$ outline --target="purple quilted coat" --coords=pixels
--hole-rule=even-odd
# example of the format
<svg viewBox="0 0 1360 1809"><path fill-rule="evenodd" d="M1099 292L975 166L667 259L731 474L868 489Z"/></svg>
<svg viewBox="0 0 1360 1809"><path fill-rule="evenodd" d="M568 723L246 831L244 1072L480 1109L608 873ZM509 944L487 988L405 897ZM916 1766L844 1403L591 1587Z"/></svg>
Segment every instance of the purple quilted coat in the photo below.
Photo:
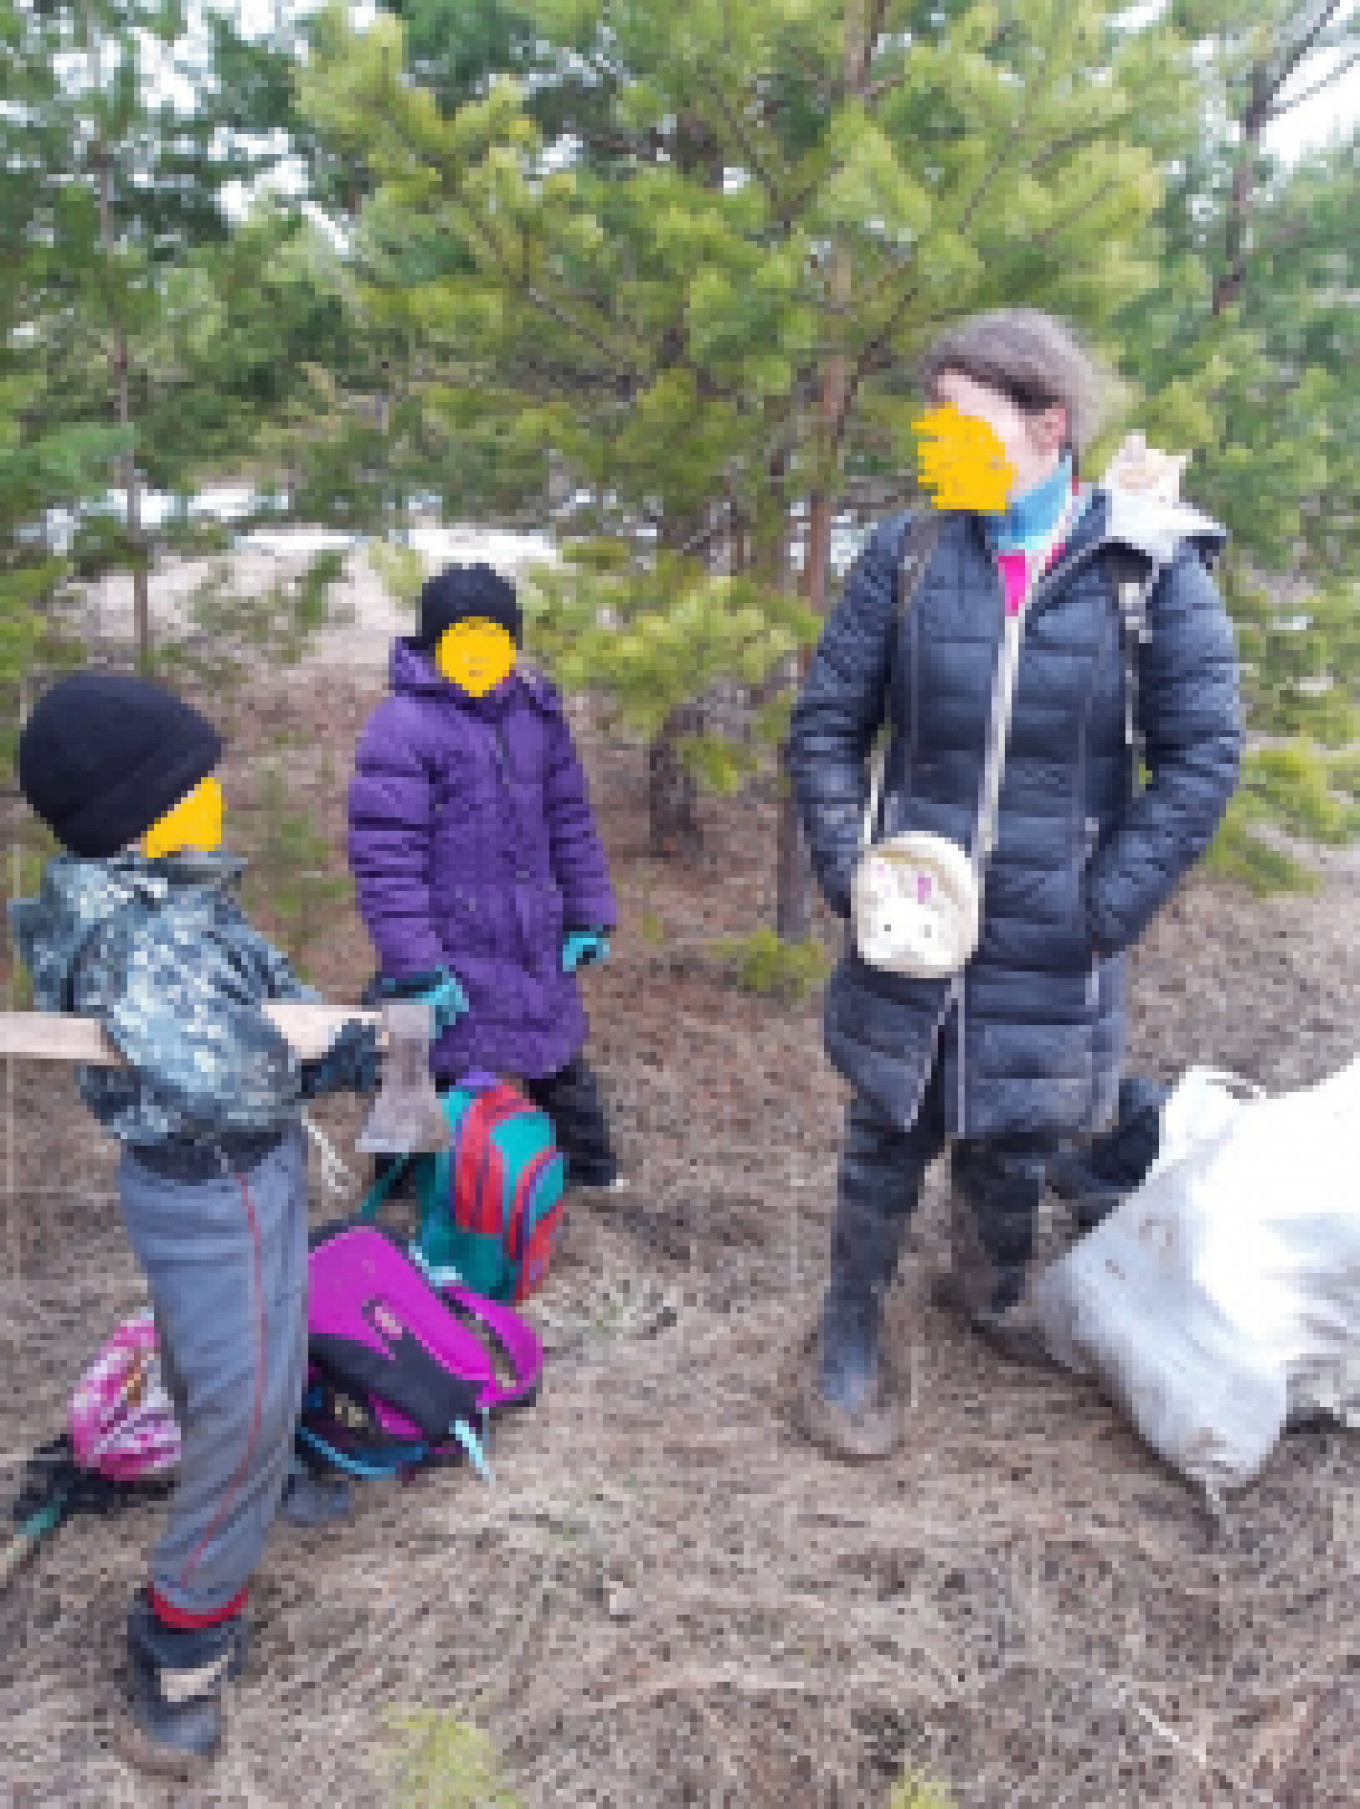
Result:
<svg viewBox="0 0 1360 1809"><path fill-rule="evenodd" d="M460 981L470 1007L436 1044L431 1059L436 1078L454 1078L475 1067L532 1080L555 1074L582 1048L588 1030L575 976L561 971L563 930L614 928L615 901L589 804L588 790L556 689L546 678L518 669L478 700L444 680L430 658L400 638L391 652L391 693L369 720L359 746L348 801L348 852L358 906L385 975L394 979L445 966Z"/></svg>

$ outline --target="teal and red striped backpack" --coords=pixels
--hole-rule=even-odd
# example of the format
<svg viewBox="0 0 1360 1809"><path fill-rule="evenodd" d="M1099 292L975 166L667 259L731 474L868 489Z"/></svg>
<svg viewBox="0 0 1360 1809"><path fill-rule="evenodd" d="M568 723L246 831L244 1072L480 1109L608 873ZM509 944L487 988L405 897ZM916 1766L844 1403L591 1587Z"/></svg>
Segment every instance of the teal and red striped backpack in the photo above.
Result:
<svg viewBox="0 0 1360 1809"><path fill-rule="evenodd" d="M455 1279L474 1292L499 1301L520 1302L542 1284L562 1221L566 1160L556 1145L551 1120L514 1084L483 1073L470 1074L442 1100L451 1133L446 1152L400 1157L368 1192L359 1216L373 1222L383 1200L408 1165L414 1168L421 1233L409 1252L436 1283Z"/></svg>

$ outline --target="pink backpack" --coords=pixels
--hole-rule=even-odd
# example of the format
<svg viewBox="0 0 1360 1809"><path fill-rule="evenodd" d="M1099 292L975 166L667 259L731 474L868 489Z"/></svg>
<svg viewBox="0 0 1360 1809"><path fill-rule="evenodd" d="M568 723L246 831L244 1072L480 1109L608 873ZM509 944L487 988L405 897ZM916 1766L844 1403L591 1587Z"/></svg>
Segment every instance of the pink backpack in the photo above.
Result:
<svg viewBox="0 0 1360 1809"><path fill-rule="evenodd" d="M120 1325L79 1380L69 1407L68 1431L36 1450L27 1463L11 1514L19 1530L0 1551L0 1584L6 1580L25 1556L69 1514L81 1510L107 1513L116 1510L141 1485L154 1494L168 1489L180 1458L180 1437L172 1406L161 1381L154 1321L149 1313Z"/></svg>
<svg viewBox="0 0 1360 1809"><path fill-rule="evenodd" d="M297 1437L304 1452L354 1476L379 1477L405 1473L428 1462L467 1454L482 1473L489 1474L482 1442L492 1416L535 1400L543 1371L544 1349L536 1331L507 1304L491 1300L460 1284L438 1281L386 1231L362 1222L345 1222L313 1232L309 1257L309 1372Z"/></svg>
<svg viewBox="0 0 1360 1809"><path fill-rule="evenodd" d="M70 1403L69 1429L76 1462L84 1469L96 1471L117 1481L133 1482L169 1471L179 1463L180 1435L172 1406L161 1380L155 1325L149 1312L121 1325L81 1377Z"/></svg>

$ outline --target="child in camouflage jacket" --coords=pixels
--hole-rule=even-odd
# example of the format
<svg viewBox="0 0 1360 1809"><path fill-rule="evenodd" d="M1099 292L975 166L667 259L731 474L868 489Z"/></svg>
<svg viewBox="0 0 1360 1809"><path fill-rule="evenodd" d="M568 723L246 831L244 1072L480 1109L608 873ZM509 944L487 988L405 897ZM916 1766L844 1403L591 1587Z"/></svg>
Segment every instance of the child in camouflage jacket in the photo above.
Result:
<svg viewBox="0 0 1360 1809"><path fill-rule="evenodd" d="M223 747L214 727L165 689L139 679L88 672L64 678L39 701L21 735L18 765L23 794L66 850L47 864L39 895L10 907L15 936L41 1008L96 1017L130 1065L76 1070L83 1102L123 1146L119 1171L121 1212L152 1297L164 1378L180 1425L183 1454L167 1526L128 1618L133 1710L120 1739L124 1754L147 1769L187 1777L210 1761L222 1743L221 1688L244 1664L246 1590L282 1497L291 1518L314 1520L345 1511L343 1498L292 1472L290 1461L306 1370L307 1186L302 1101L336 1088L371 1089L377 1076L373 1031L349 1024L322 1061L300 1064L260 1007L269 998L317 998L294 977L288 961L247 923L233 894L245 864L220 851L221 792L211 774Z"/></svg>

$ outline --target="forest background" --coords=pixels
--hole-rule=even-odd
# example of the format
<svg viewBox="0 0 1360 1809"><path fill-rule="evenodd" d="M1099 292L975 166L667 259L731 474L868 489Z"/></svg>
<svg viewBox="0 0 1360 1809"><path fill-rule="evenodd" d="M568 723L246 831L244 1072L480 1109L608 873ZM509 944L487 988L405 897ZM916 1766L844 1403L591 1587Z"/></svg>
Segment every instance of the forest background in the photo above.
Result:
<svg viewBox="0 0 1360 1809"><path fill-rule="evenodd" d="M1093 3L807 5L798 0L670 6L420 0L366 14L276 7L268 21L174 0L2 0L5 58L0 473L0 759L7 763L36 687L93 652L73 627L72 600L110 571L131 575L135 642L97 656L230 688L243 646L294 659L326 628L340 556L323 552L300 581L243 593L226 562L194 594L190 628L150 620L148 575L165 561L229 550L265 518L362 536L375 571L408 604L421 581L410 524L434 517L549 529L563 558L525 578L530 650L563 685L646 737L651 845L659 856L700 847L702 791L734 789L776 758L795 686L857 536L916 489L910 359L951 318L992 305L1028 303L1071 317L1108 362L1115 401L1086 465L1095 476L1127 427L1193 457L1184 490L1231 531L1223 578L1243 657L1253 747L1213 861L1259 885L1312 883L1280 831L1344 842L1359 824L1356 266L1360 251L1356 132L1286 167L1265 145L1289 114L1346 84L1360 41L1353 4L1192 0L1118 16ZM764 954L780 968L808 938L810 889L801 832L785 796ZM281 798L276 854L305 875L315 853ZM193 503L225 479L248 499L228 525ZM725 688L741 698L737 721L704 705Z"/></svg>

